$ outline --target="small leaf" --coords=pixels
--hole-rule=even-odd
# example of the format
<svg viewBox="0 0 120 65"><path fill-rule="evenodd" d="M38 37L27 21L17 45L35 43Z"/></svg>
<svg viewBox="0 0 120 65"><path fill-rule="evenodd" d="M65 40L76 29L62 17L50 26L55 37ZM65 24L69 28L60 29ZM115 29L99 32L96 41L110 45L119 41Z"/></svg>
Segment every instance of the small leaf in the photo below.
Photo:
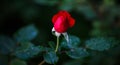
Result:
<svg viewBox="0 0 120 65"><path fill-rule="evenodd" d="M27 65L27 63L25 61L17 59L15 59L11 61L10 64L11 65Z"/></svg>
<svg viewBox="0 0 120 65"><path fill-rule="evenodd" d="M28 42L24 42L25 45L21 45L21 46L17 48L14 54L16 56L21 59L27 59L32 57L36 55L42 51L43 49L39 47L41 46L34 46L32 43Z"/></svg>
<svg viewBox="0 0 120 65"><path fill-rule="evenodd" d="M14 37L18 42L29 41L33 39L37 36L38 32L38 31L32 23L31 25L29 25L20 29L21 30L17 30L19 31L15 33Z"/></svg>
<svg viewBox="0 0 120 65"><path fill-rule="evenodd" d="M49 52L44 55L44 59L47 63L51 64L55 64L58 60L58 58L56 54L57 53L50 51L52 52Z"/></svg>
<svg viewBox="0 0 120 65"><path fill-rule="evenodd" d="M0 35L0 52L4 54L7 54L11 52L15 49L16 44L10 37L2 35Z"/></svg>
<svg viewBox="0 0 120 65"><path fill-rule="evenodd" d="M78 46L80 43L80 39L78 37L71 35L69 35L69 43L67 43L66 39L63 39L60 46L64 48L69 48L78 47Z"/></svg>
<svg viewBox="0 0 120 65"><path fill-rule="evenodd" d="M111 44L111 43L108 39L101 37L97 37L99 38L91 38L91 39L86 41L86 47L90 49L95 50L101 51L108 50L110 48Z"/></svg>
<svg viewBox="0 0 120 65"><path fill-rule="evenodd" d="M74 59L78 59L83 58L89 55L89 53L85 50L87 49L79 48L75 48L71 49L71 50L66 52L67 55Z"/></svg>

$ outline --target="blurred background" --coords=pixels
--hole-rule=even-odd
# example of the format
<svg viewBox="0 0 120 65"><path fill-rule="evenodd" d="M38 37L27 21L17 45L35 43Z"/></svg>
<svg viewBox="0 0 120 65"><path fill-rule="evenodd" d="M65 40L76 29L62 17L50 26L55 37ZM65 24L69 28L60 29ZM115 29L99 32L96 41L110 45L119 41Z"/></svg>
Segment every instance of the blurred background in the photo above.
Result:
<svg viewBox="0 0 120 65"><path fill-rule="evenodd" d="M17 47L13 45L15 44L7 44L11 42L11 38L13 43L13 38L14 40L18 39L14 36L16 36L16 31L17 31L22 28L28 26L34 26L32 29L36 28L38 31L33 33L33 38L35 34L37 36L33 39L32 40L30 39L33 44L37 46L39 45L48 46L48 41L56 41L56 37L52 35L51 30L53 26L51 20L54 14L55 15L58 11L62 10L65 10L69 12L71 15L76 21L75 25L74 27L69 29L68 32L68 34L74 35L80 38L82 44L80 45L84 46L84 44L85 40L90 39L98 37L113 38L114 38L116 45L112 48L111 48L107 51L97 52L99 51L91 52L93 56L92 57L88 57L82 60L81 59L75 60L70 58L64 54L62 55L57 64L58 65L119 65L120 63L120 58L119 60L120 54L120 50L119 52L120 46L119 41L117 44L116 42L120 40L120 4L119 0L1 0L0 3L0 65L18 65L18 64L12 64L11 60L15 58L15 57L10 55L12 54L10 48ZM36 65L42 61L44 57L40 56L36 56L26 60L26 64L22 59L21 62L24 63L19 65L35 65ZM30 33L32 31L27 31L27 33ZM45 63L44 65L50 65L46 63ZM23 33L17 33L20 34L25 34ZM19 41L14 41L16 43ZM18 63L20 60L17 60ZM6 49L3 48L8 48ZM10 51L10 53L8 52L9 51Z"/></svg>

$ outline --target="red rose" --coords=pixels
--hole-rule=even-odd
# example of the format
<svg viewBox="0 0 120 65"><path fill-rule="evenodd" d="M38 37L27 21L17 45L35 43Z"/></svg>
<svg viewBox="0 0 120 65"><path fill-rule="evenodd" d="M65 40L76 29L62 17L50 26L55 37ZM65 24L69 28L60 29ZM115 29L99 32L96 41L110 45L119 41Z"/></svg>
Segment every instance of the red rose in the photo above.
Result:
<svg viewBox="0 0 120 65"><path fill-rule="evenodd" d="M53 22L55 31L59 33L63 33L67 31L67 29L73 26L74 26L75 22L75 21L67 11L59 11L58 13L53 16L52 21Z"/></svg>

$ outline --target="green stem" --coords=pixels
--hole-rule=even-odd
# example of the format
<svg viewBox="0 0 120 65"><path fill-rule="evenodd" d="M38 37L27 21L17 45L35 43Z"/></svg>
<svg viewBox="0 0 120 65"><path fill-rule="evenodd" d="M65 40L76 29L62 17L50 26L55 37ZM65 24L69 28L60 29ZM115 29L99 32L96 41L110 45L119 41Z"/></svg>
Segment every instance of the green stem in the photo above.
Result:
<svg viewBox="0 0 120 65"><path fill-rule="evenodd" d="M57 43L55 51L56 53L58 51L59 43L59 37L57 37Z"/></svg>
<svg viewBox="0 0 120 65"><path fill-rule="evenodd" d="M59 37L57 37L57 44L55 50L55 54L58 50L59 44ZM45 63L44 59L40 64L37 65L43 65Z"/></svg>

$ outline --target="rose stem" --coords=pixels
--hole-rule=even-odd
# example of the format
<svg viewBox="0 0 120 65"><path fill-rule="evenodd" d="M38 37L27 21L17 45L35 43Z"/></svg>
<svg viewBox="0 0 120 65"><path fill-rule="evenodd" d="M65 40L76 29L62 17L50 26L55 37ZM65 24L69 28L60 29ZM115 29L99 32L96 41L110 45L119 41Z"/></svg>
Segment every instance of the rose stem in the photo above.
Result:
<svg viewBox="0 0 120 65"><path fill-rule="evenodd" d="M58 51L59 43L59 36L57 36L57 43L55 51L56 53Z"/></svg>
<svg viewBox="0 0 120 65"><path fill-rule="evenodd" d="M57 43L55 51L55 54L58 50L59 44L59 36L57 36ZM37 65L43 65L45 63L44 59L40 64Z"/></svg>

